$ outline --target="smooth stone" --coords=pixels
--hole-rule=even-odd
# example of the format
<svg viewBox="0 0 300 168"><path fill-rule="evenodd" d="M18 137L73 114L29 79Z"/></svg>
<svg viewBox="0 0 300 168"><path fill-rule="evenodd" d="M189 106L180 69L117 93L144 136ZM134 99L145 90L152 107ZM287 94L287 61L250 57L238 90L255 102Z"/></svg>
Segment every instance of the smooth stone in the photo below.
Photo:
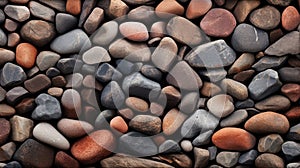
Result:
<svg viewBox="0 0 300 168"><path fill-rule="evenodd" d="M0 48L0 54L1 56L0 61L0 65L2 66L4 64L8 62L12 62L15 58L15 53L12 51L4 48Z"/></svg>
<svg viewBox="0 0 300 168"><path fill-rule="evenodd" d="M215 146L210 146L209 148L208 146L209 158L210 162L211 160L215 160L217 153L217 147Z"/></svg>
<svg viewBox="0 0 300 168"><path fill-rule="evenodd" d="M106 46L110 44L117 35L119 30L118 28L119 26L117 22L115 21L110 21L105 23L100 27L100 28L96 30L94 34L92 35L91 39L92 43L98 46Z"/></svg>
<svg viewBox="0 0 300 168"><path fill-rule="evenodd" d="M5 20L5 15L2 9L0 11L0 23L2 24Z"/></svg>
<svg viewBox="0 0 300 168"><path fill-rule="evenodd" d="M151 102L150 105L150 109L149 109L151 113L152 114L156 116L162 116L164 113L164 108L166 107L164 107L160 104L156 102Z"/></svg>
<svg viewBox="0 0 300 168"><path fill-rule="evenodd" d="M293 0L267 0L268 3L276 6L288 6L291 2Z"/></svg>
<svg viewBox="0 0 300 168"><path fill-rule="evenodd" d="M44 19L44 20L53 22L55 17L55 12L54 10L39 3L34 1L30 1L29 4L29 8L32 15L39 18Z"/></svg>
<svg viewBox="0 0 300 168"><path fill-rule="evenodd" d="M8 163L3 167L8 168L22 168L22 166L19 162L15 161L12 161Z"/></svg>
<svg viewBox="0 0 300 168"><path fill-rule="evenodd" d="M0 124L1 128L0 133L0 145L4 144L4 142L5 144L10 134L11 130L11 126L9 121L4 118L0 118L0 122L1 120Z"/></svg>
<svg viewBox="0 0 300 168"><path fill-rule="evenodd" d="M255 161L256 157L257 159L258 153L257 151L252 149L252 150L249 151L243 154L239 157L239 161L238 161L240 164L253 165Z"/></svg>
<svg viewBox="0 0 300 168"><path fill-rule="evenodd" d="M221 120L220 125L221 127L225 127L236 126L240 124L246 120L248 116L248 114L246 110L240 109L242 110L238 110L232 113L232 114L225 118Z"/></svg>
<svg viewBox="0 0 300 168"><path fill-rule="evenodd" d="M61 74L60 73L60 72L57 68L51 67L46 71L45 75L46 74L49 78L50 76L50 78L55 77Z"/></svg>
<svg viewBox="0 0 300 168"><path fill-rule="evenodd" d="M79 71L82 66L83 63L81 61L74 58L62 58L64 59L60 59L57 63L57 65L56 65L58 69L59 69L62 74L68 74L73 73L77 71Z"/></svg>
<svg viewBox="0 0 300 168"><path fill-rule="evenodd" d="M18 28L19 24L16 22L10 19L6 19L4 24L4 28L8 31L11 32L13 32Z"/></svg>
<svg viewBox="0 0 300 168"><path fill-rule="evenodd" d="M292 141L287 141L283 143L282 146L282 151L285 155L285 156L288 160L292 160L295 159L300 156L300 143L299 143Z"/></svg>
<svg viewBox="0 0 300 168"><path fill-rule="evenodd" d="M143 66L143 63L136 63L129 61L125 59L118 59L116 62L117 66L116 64L116 69L121 72L123 73L121 74L128 75L134 72L139 71L140 71L142 66Z"/></svg>
<svg viewBox="0 0 300 168"><path fill-rule="evenodd" d="M155 11L158 16L163 18L165 17L169 17L167 16L171 14L176 15L183 15L184 13L184 8L181 4L176 1L172 1L166 0L164 1L162 1L156 6Z"/></svg>
<svg viewBox="0 0 300 168"><path fill-rule="evenodd" d="M191 138L197 136L195 135L199 135L200 132L202 132L210 130L214 130L217 126L219 122L219 120L214 116L205 110L201 109L199 110L198 110L187 119L183 124L181 128L181 136L187 138Z"/></svg>
<svg viewBox="0 0 300 168"><path fill-rule="evenodd" d="M166 23L162 21L158 21L160 22L156 22L152 24L150 31L150 35L153 39L158 37L159 38L165 37L164 36L166 33L167 35L166 31L165 26L166 28Z"/></svg>
<svg viewBox="0 0 300 168"><path fill-rule="evenodd" d="M55 158L54 165L57 167L69 167L69 166L73 168L79 168L80 166L79 162L72 157L66 153L62 151L60 151L56 153Z"/></svg>
<svg viewBox="0 0 300 168"><path fill-rule="evenodd" d="M252 80L248 87L249 92L252 99L253 98L255 100L261 100L277 91L281 87L282 83L280 82L279 77L277 72L271 69L268 69L264 71L257 74Z"/></svg>
<svg viewBox="0 0 300 168"><path fill-rule="evenodd" d="M53 126L48 123L40 123L36 125L33 130L33 136L40 141L45 143L56 148L64 150L68 150L70 148L70 144L67 139L56 130Z"/></svg>
<svg viewBox="0 0 300 168"><path fill-rule="evenodd" d="M143 133L150 135L155 135L159 133L160 133L161 129L161 120L159 117L147 115L136 115L129 123L129 127L130 127L135 130L140 132Z"/></svg>
<svg viewBox="0 0 300 168"><path fill-rule="evenodd" d="M83 76L82 74L78 73L72 73L74 74L70 74L66 76L65 77L65 78L67 82L68 83L64 86L67 88L72 88L76 89L81 87L82 86Z"/></svg>
<svg viewBox="0 0 300 168"><path fill-rule="evenodd" d="M0 113L0 117L8 117L14 115L16 112L16 110L12 107L6 104L0 104L0 109L1 109Z"/></svg>
<svg viewBox="0 0 300 168"><path fill-rule="evenodd" d="M113 81L112 81L106 85L103 90L101 96L101 104L105 107L112 109L115 109L121 107L125 100L125 96L122 90L117 82Z"/></svg>
<svg viewBox="0 0 300 168"><path fill-rule="evenodd" d="M281 88L281 92L286 96L293 102L297 102L299 100L300 96L300 85L298 84L290 83L286 83L288 84L284 84Z"/></svg>
<svg viewBox="0 0 300 168"><path fill-rule="evenodd" d="M228 74L235 74L241 72L250 68L251 68L251 67L255 61L255 58L253 54L249 53L244 53L239 57L238 57L228 71Z"/></svg>
<svg viewBox="0 0 300 168"><path fill-rule="evenodd" d="M203 31L191 22L188 20L182 17L178 16L174 17L167 23L166 29L169 35L174 38L178 42L186 44L190 46L193 46L209 42L210 41Z"/></svg>
<svg viewBox="0 0 300 168"><path fill-rule="evenodd" d="M201 68L220 68L231 65L235 60L236 59L236 55L233 49L232 49L228 46L224 40L219 40L215 41L200 45L186 56L185 59L192 67Z"/></svg>
<svg viewBox="0 0 300 168"><path fill-rule="evenodd" d="M269 34L270 40L270 44L273 44L274 43L278 40L284 35L282 29L278 28L279 29L272 30Z"/></svg>
<svg viewBox="0 0 300 168"><path fill-rule="evenodd" d="M122 151L123 149L125 153L128 153L135 156L148 156L153 155L158 153L158 151L157 147L153 141L150 137L144 134L137 132L130 132L121 136L119 140L119 146L122 146Z"/></svg>
<svg viewBox="0 0 300 168"><path fill-rule="evenodd" d="M129 97L125 100L125 104L130 108L135 111L140 112L147 112L149 108L149 106L147 102L142 99L135 97Z"/></svg>
<svg viewBox="0 0 300 168"><path fill-rule="evenodd" d="M275 133L284 134L288 132L290 124L286 117L284 115L273 112L265 112L255 115L247 120L244 126L246 130L247 130L254 133L260 134Z"/></svg>
<svg viewBox="0 0 300 168"><path fill-rule="evenodd" d="M12 87L20 84L25 81L27 77L23 69L19 66L12 63L8 62L3 67L1 71L0 77L0 82L1 86L8 87ZM11 73L12 72L14 73Z"/></svg>
<svg viewBox="0 0 300 168"><path fill-rule="evenodd" d="M149 36L147 28L143 23L137 22L125 22L121 24L120 23L119 29L121 34L126 38L130 40L140 42L148 40Z"/></svg>
<svg viewBox="0 0 300 168"><path fill-rule="evenodd" d="M110 131L106 130L98 130L94 132L77 141L73 144L71 148L71 152L75 159L84 164L92 164L98 162L103 159L110 155L111 153L115 148L115 142L116 140L114 136Z"/></svg>
<svg viewBox="0 0 300 168"><path fill-rule="evenodd" d="M7 90L4 90L0 85L0 102L1 102L5 99L6 91Z"/></svg>
<svg viewBox="0 0 300 168"><path fill-rule="evenodd" d="M280 13L275 7L271 6L266 6L261 8L260 8L253 11L250 16L250 19L249 19L252 24L258 28L265 30L270 30L275 28L279 25L280 21L281 14ZM267 19L267 23L266 21Z"/></svg>
<svg viewBox="0 0 300 168"><path fill-rule="evenodd" d="M106 128L104 127L109 126L108 123L110 121L115 117L116 113L115 111L109 110L105 110L101 112L100 113L97 117L96 116L95 122L94 124L96 129L102 128Z"/></svg>
<svg viewBox="0 0 300 168"><path fill-rule="evenodd" d="M238 22L240 23L244 22L251 11L260 5L260 0L254 0L250 1L246 0L241 0L239 1L238 1L235 8L233 12Z"/></svg>
<svg viewBox="0 0 300 168"><path fill-rule="evenodd" d="M77 22L77 18L75 16L65 13L58 13L55 18L55 26L58 33L62 34L67 32L75 28L76 28Z"/></svg>
<svg viewBox="0 0 300 168"><path fill-rule="evenodd" d="M170 153L176 153L181 151L181 149L177 142L176 142L173 140L167 140L163 142L159 147L159 153L165 153L163 154Z"/></svg>
<svg viewBox="0 0 300 168"><path fill-rule="evenodd" d="M238 163L238 161L240 154L239 152L221 152L217 155L216 159L217 163L218 163L223 166L226 167L232 167Z"/></svg>
<svg viewBox="0 0 300 168"><path fill-rule="evenodd" d="M280 111L284 111L288 110L291 104L289 100L289 99L284 96L279 95L276 95L272 96L262 100L263 101L257 102L254 107L261 111L276 111L274 112Z"/></svg>
<svg viewBox="0 0 300 168"><path fill-rule="evenodd" d="M171 86L167 86L165 87L161 90L161 94L163 95L160 95L159 100L163 97L164 98L166 98L166 107L169 108L176 107L176 105L180 102L181 98L181 94L175 87Z"/></svg>
<svg viewBox="0 0 300 168"><path fill-rule="evenodd" d="M219 95L217 95L211 98L207 101L207 108L208 108L210 113L211 113L218 118L226 117L234 111L234 107L232 99L229 95L221 94Z"/></svg>
<svg viewBox="0 0 300 168"><path fill-rule="evenodd" d="M51 81L46 75L40 74L30 79L25 81L24 84L25 88L31 93L33 93L33 94L41 91L50 87L51 85Z"/></svg>
<svg viewBox="0 0 300 168"><path fill-rule="evenodd" d="M193 151L194 155L195 163L194 167L201 168L207 167L209 160L210 154L208 150L200 148L194 147Z"/></svg>
<svg viewBox="0 0 300 168"><path fill-rule="evenodd" d="M41 93L35 100L37 106L33 112L32 113L31 117L36 120L47 120L58 119L61 117L62 113L59 101L55 98L47 94Z"/></svg>
<svg viewBox="0 0 300 168"><path fill-rule="evenodd" d="M234 80L228 78L221 80L221 88L225 91L230 95L239 100L244 100L248 98L248 91L247 87L243 84Z"/></svg>
<svg viewBox="0 0 300 168"><path fill-rule="evenodd" d="M35 140L31 139L27 139L17 150L13 157L13 159L21 163L22 166L27 167L52 167L54 159L54 155L55 155L54 149Z"/></svg>
<svg viewBox="0 0 300 168"><path fill-rule="evenodd" d="M85 30L88 34L90 34L94 33L100 24L104 19L104 10L101 8L98 7L94 8L86 20L83 26Z"/></svg>
<svg viewBox="0 0 300 168"><path fill-rule="evenodd" d="M29 10L26 6L12 5L6 5L4 9L5 14L11 18L18 21L19 22L23 22L29 19L30 15L30 11Z"/></svg>
<svg viewBox="0 0 300 168"><path fill-rule="evenodd" d="M278 40L267 48L266 49L264 52L265 54L270 55L277 56L281 56L289 54L295 55L300 53L300 48L298 47L300 44L300 40L298 37L300 36L300 32L298 31L294 31L290 32L285 35Z"/></svg>
<svg viewBox="0 0 300 168"><path fill-rule="evenodd" d="M17 86L19 87L15 87L10 90L6 93L6 99L8 103L8 104L13 105L14 105L20 101L21 99L26 97L27 95L28 97L29 92L25 89L23 87Z"/></svg>
<svg viewBox="0 0 300 168"><path fill-rule="evenodd" d="M100 163L102 167L106 167L115 168L121 167L125 165L129 167L138 167L142 168L155 167L161 167L170 168L174 167L168 164L148 159L139 158L128 155L118 154L112 156L102 160L101 161Z"/></svg>
<svg viewBox="0 0 300 168"><path fill-rule="evenodd" d="M240 128L228 127L227 128L223 128L213 134L212 138L212 142L219 148L226 150L242 151L246 151L251 149L255 146L256 142L256 138L250 133L245 130ZM232 138L235 138L235 141L231 141Z"/></svg>
<svg viewBox="0 0 300 168"><path fill-rule="evenodd" d="M285 168L283 159L276 155L267 153L265 153L260 155L256 158L255 162L255 166L259 168L273 167L280 168Z"/></svg>
<svg viewBox="0 0 300 168"><path fill-rule="evenodd" d="M95 6L96 6L96 2L98 1L95 0L86 0L88 1L84 1L82 5L82 9L79 20L78 27L82 27L84 23L87 19L89 15L92 11Z"/></svg>
<svg viewBox="0 0 300 168"><path fill-rule="evenodd" d="M50 45L50 48L56 52L60 54L66 54L77 53L85 50L91 47L91 42L88 37L86 33L80 29L76 29L69 32L55 38Z"/></svg>
<svg viewBox="0 0 300 168"><path fill-rule="evenodd" d="M1 28L0 29L0 46L5 46L6 45L8 40L7 37L7 36Z"/></svg>
<svg viewBox="0 0 300 168"><path fill-rule="evenodd" d="M256 70L257 71L263 71L267 69L274 69L279 67L284 63L285 63L288 57L283 56L283 57L266 56L263 57L252 66L252 68Z"/></svg>
<svg viewBox="0 0 300 168"><path fill-rule="evenodd" d="M162 127L163 133L167 135L171 135L175 133L180 127L183 123L187 117L184 113L181 112L174 108L175 109L172 109L168 112L166 114L163 119L162 123Z"/></svg>
<svg viewBox="0 0 300 168"><path fill-rule="evenodd" d="M285 82L294 83L300 83L300 80L297 78L294 77L297 76L299 73L300 75L300 68L296 67L297 68L288 67L284 67L280 69L279 68L278 72L281 80Z"/></svg>
<svg viewBox="0 0 300 168"><path fill-rule="evenodd" d="M0 147L0 159L1 163L3 161L8 161L12 159L14 152L15 154L16 148L16 144L14 142L10 142Z"/></svg>
<svg viewBox="0 0 300 168"><path fill-rule="evenodd" d="M62 76L55 76L57 77L53 77L51 81L52 81L52 85L55 87L64 87L65 86L67 82L65 78Z"/></svg>
<svg viewBox="0 0 300 168"><path fill-rule="evenodd" d="M199 75L209 82L215 83L223 79L227 76L227 71L222 68L217 68L219 69L213 69L199 70L198 73Z"/></svg>
<svg viewBox="0 0 300 168"><path fill-rule="evenodd" d="M81 11L81 0L67 0L66 5L66 12L67 12L73 15L79 15Z"/></svg>
<svg viewBox="0 0 300 168"><path fill-rule="evenodd" d="M88 122L77 120L65 118L62 119L58 121L60 122L57 123L57 127L60 132L65 136L68 138L75 138L82 137L82 136L87 134L93 131L94 127L90 124Z"/></svg>
<svg viewBox="0 0 300 168"><path fill-rule="evenodd" d="M57 97L61 97L63 93L63 89L61 88L55 87L51 87L53 88L49 88L47 91L47 92L50 96Z"/></svg>
<svg viewBox="0 0 300 168"><path fill-rule="evenodd" d="M150 65L143 65L141 69L141 73L146 77L152 79L156 81L160 81L162 78L162 73L159 69L154 66Z"/></svg>
<svg viewBox="0 0 300 168"><path fill-rule="evenodd" d="M203 96L210 97L214 96L221 92L221 88L215 84L213 83L208 82L204 82L203 85L203 87L201 89L201 93Z"/></svg>
<svg viewBox="0 0 300 168"><path fill-rule="evenodd" d="M300 124L296 124L298 125L293 125L295 126L291 127L287 135L287 139L290 140L299 141L300 139Z"/></svg>
<svg viewBox="0 0 300 168"><path fill-rule="evenodd" d="M46 0L38 0L41 2L51 7L52 8L57 10L61 12L65 12L66 10L66 5L65 1L61 0L54 0L50 1Z"/></svg>
<svg viewBox="0 0 300 168"><path fill-rule="evenodd" d="M286 7L282 13L281 21L282 25L282 26L285 30L290 31L297 28L300 22L300 15L297 9L293 6L288 6L287 9Z"/></svg>
<svg viewBox="0 0 300 168"><path fill-rule="evenodd" d="M109 4L105 2L102 3L106 3L106 5L108 5L106 12L106 15L108 15L108 17L114 19L118 18L123 17L128 13L129 9L129 8L126 2L125 1L113 0L109 3ZM102 7L103 6L99 5L98 6ZM99 3L100 4L102 2ZM117 9L119 10L116 10Z"/></svg>
<svg viewBox="0 0 300 168"><path fill-rule="evenodd" d="M212 130L208 130L208 131L201 133L196 137L195 138L192 142L192 143L194 147L198 147L204 145L206 145L210 143L211 135L212 137L213 132Z"/></svg>
<svg viewBox="0 0 300 168"><path fill-rule="evenodd" d="M191 142L192 141L186 140L182 140L184 141L181 141L180 145L183 151L187 152L191 152L193 150L193 146Z"/></svg>
<svg viewBox="0 0 300 168"><path fill-rule="evenodd" d="M156 160L161 161L166 160L164 161L171 165L175 167L184 167L191 168L193 163L192 162L192 161L189 156L185 155L187 154L173 153L175 154L164 154L160 155L157 157L151 157Z"/></svg>
<svg viewBox="0 0 300 168"><path fill-rule="evenodd" d="M104 63L100 65L95 74L95 78L100 82L102 83L106 83L112 81L117 81L122 78L123 75L116 69L111 65L107 63Z"/></svg>
<svg viewBox="0 0 300 168"><path fill-rule="evenodd" d="M45 21L39 20L31 20L25 24L21 29L21 33L20 33L22 38L39 47L45 46L47 44L55 37L56 33L54 25ZM68 43L64 43L64 47L66 44Z"/></svg>
<svg viewBox="0 0 300 168"><path fill-rule="evenodd" d="M288 168L295 168L300 167L300 163L298 162L294 162L296 163L290 163L285 166Z"/></svg>
<svg viewBox="0 0 300 168"><path fill-rule="evenodd" d="M189 114L195 111L198 101L199 97L200 97L198 92L191 92L189 93L188 93L184 96L183 97L181 96L182 97L181 100L180 104L178 106L179 110L185 113Z"/></svg>
<svg viewBox="0 0 300 168"><path fill-rule="evenodd" d="M74 89L68 89L66 90L65 90L62 96L61 101L62 106L64 110L65 116L69 117L70 118L77 118L81 115L82 111L82 102L81 95Z"/></svg>
<svg viewBox="0 0 300 168"><path fill-rule="evenodd" d="M294 107L293 106L290 110L285 113L286 116L289 120L294 121L295 121L300 118L300 107L298 106Z"/></svg>
<svg viewBox="0 0 300 168"><path fill-rule="evenodd" d="M147 27L155 21L156 21L156 14L154 10L154 7L146 5L141 5L143 6L139 6L129 11L129 13L127 15L130 20L136 21L144 23Z"/></svg>
<svg viewBox="0 0 300 168"><path fill-rule="evenodd" d="M16 115L10 119L10 122L12 131L11 136L12 140L18 142L22 142L31 137L32 135L32 131L34 126L34 122L31 120L27 118Z"/></svg>
<svg viewBox="0 0 300 168"><path fill-rule="evenodd" d="M50 67L54 67L60 58L61 56L56 53L55 53L51 51L43 51L39 53L36 59L36 63L40 71L44 71L50 68Z"/></svg>
<svg viewBox="0 0 300 168"><path fill-rule="evenodd" d="M285 142L279 134L271 134L269 135L268 135L259 139L258 146L258 151L262 153L278 153L281 149L281 145Z"/></svg>
<svg viewBox="0 0 300 168"><path fill-rule="evenodd" d="M191 0L186 10L186 17L189 19L194 19L204 15L205 14L211 9L212 5L212 1L210 0Z"/></svg>
<svg viewBox="0 0 300 168"><path fill-rule="evenodd" d="M257 52L262 51L267 48L269 44L269 40L268 35L267 33L248 24L242 23L243 24L239 24L235 29L231 39L231 43L234 49L239 52ZM244 40L247 39L246 41Z"/></svg>
<svg viewBox="0 0 300 168"><path fill-rule="evenodd" d="M147 45L140 43L135 43L128 41L124 39L119 39L115 41L110 45L108 50L112 57L119 59L117 58L125 59L130 61L139 62L146 62L150 60L151 54L149 47L147 47Z"/></svg>
<svg viewBox="0 0 300 168"><path fill-rule="evenodd" d="M110 127L120 132L120 133L124 133L123 134L127 132L128 130L128 126L124 119L122 117L118 116L114 117L110 122Z"/></svg>
<svg viewBox="0 0 300 168"><path fill-rule="evenodd" d="M111 61L111 59L106 49L102 48L104 47L94 46L96 47L93 47L85 52L82 57L83 61L87 64L91 64L91 65L95 64L99 64L103 62L107 62Z"/></svg>

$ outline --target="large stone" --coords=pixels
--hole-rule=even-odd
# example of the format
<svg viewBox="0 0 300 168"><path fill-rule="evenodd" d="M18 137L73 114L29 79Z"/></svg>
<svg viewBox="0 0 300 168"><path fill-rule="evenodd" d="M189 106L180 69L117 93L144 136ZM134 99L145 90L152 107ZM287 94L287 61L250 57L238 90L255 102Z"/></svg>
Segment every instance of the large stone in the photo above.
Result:
<svg viewBox="0 0 300 168"><path fill-rule="evenodd" d="M280 13L275 7L270 6L267 6L260 8L253 11L250 16L250 22L255 26L261 29L266 30L270 30L275 28L279 25L280 21L281 14Z"/></svg>
<svg viewBox="0 0 300 168"><path fill-rule="evenodd" d="M37 106L33 112L32 113L32 118L38 120L47 120L58 119L61 117L62 113L59 101L55 98L47 94L41 93L35 100Z"/></svg>
<svg viewBox="0 0 300 168"><path fill-rule="evenodd" d="M105 46L109 45L116 36L117 36L119 28L118 30L118 26L119 27L117 22L115 21L110 21L105 23L100 27L100 28L96 30L96 32L92 35L91 39L93 44L100 46Z"/></svg>
<svg viewBox="0 0 300 168"><path fill-rule="evenodd" d="M287 9L286 7L282 13L281 21L282 23L282 27L288 31L290 31L298 27L298 26L300 22L300 16L298 10L293 6L288 6Z"/></svg>
<svg viewBox="0 0 300 168"><path fill-rule="evenodd" d="M65 118L63 118L57 123L57 127L60 132L65 136L68 138L77 138L82 136L93 131L94 127L90 124L84 121L77 120Z"/></svg>
<svg viewBox="0 0 300 168"><path fill-rule="evenodd" d="M24 71L21 67L9 62L7 63L6 63L2 69L0 76L0 82L1 86L8 87L12 87L20 84L25 81L27 77Z"/></svg>

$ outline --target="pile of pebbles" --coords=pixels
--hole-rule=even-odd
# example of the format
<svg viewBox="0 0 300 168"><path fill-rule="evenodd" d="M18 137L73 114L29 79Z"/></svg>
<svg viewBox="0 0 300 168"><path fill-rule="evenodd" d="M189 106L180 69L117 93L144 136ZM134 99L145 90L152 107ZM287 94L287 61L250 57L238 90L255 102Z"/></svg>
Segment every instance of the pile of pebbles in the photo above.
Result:
<svg viewBox="0 0 300 168"><path fill-rule="evenodd" d="M0 167L12 168L27 167L199 167L219 168L224 167L262 167L295 168L300 166L300 29L299 0L133 0L0 0Z"/></svg>

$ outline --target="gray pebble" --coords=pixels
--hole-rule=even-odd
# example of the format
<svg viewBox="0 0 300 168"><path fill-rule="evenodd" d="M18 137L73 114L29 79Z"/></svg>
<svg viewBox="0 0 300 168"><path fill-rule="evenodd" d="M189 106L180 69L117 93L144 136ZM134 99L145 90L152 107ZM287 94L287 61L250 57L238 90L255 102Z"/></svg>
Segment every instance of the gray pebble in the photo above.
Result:
<svg viewBox="0 0 300 168"><path fill-rule="evenodd" d="M290 128L289 133L288 131L287 139L290 140L300 141L300 124L298 124Z"/></svg>
<svg viewBox="0 0 300 168"><path fill-rule="evenodd" d="M254 107L255 104L253 100L251 99L247 99L243 101L238 101L235 103L235 107L239 109L248 108Z"/></svg>
<svg viewBox="0 0 300 168"><path fill-rule="evenodd" d="M210 143L211 135L212 137L213 132L212 130L208 130L208 131L201 133L192 141L193 146L194 146L198 147L202 145L206 145Z"/></svg>
<svg viewBox="0 0 300 168"><path fill-rule="evenodd" d="M176 153L181 151L181 149L177 142L176 142L173 140L167 140L163 142L159 147L159 153L165 153L163 154L170 153Z"/></svg>
<svg viewBox="0 0 300 168"><path fill-rule="evenodd" d="M238 161L240 154L239 152L221 152L217 155L216 159L217 163L218 163L223 166L226 167L232 167L238 163Z"/></svg>
<svg viewBox="0 0 300 168"><path fill-rule="evenodd" d="M55 21L56 31L57 29L58 33L65 33L75 28L77 24L77 18L72 15L64 13L58 13L56 16Z"/></svg>
<svg viewBox="0 0 300 168"><path fill-rule="evenodd" d="M274 69L279 67L284 63L285 63L288 57L287 56L281 57L267 56L263 56L265 57L262 57L259 61L255 63L252 67L253 68L257 71L262 71L270 68Z"/></svg>
<svg viewBox="0 0 300 168"><path fill-rule="evenodd" d="M62 114L61 107L59 101L55 98L47 94L41 93L35 100L37 106L33 112L31 116L33 119L38 120L50 120L57 119L61 118Z"/></svg>
<svg viewBox="0 0 300 168"><path fill-rule="evenodd" d="M106 23L105 23L98 29L96 31L91 37L92 40L91 40L94 45L102 46L106 46L110 44L115 38L117 35L119 30L118 25L119 24L115 21L110 21Z"/></svg>
<svg viewBox="0 0 300 168"><path fill-rule="evenodd" d="M44 71L51 67L55 66L57 62L60 58L60 57L61 56L56 53L49 51L43 51L39 53L36 59L36 63L38 67L41 71Z"/></svg>
<svg viewBox="0 0 300 168"><path fill-rule="evenodd" d="M114 109L119 108L123 105L125 98L125 96L122 90L117 82L113 81L112 81L106 85L101 94L101 102L102 106L106 107L107 108Z"/></svg>
<svg viewBox="0 0 300 168"><path fill-rule="evenodd" d="M109 123L112 118L115 117L116 114L115 111L111 110L105 110L101 112L97 117L95 121L95 124L94 124L97 129L105 128L109 127Z"/></svg>
<svg viewBox="0 0 300 168"><path fill-rule="evenodd" d="M208 156L210 156L209 160L215 160L216 159L217 151L217 147L215 146L210 146L212 147L208 147L208 150L210 155Z"/></svg>
<svg viewBox="0 0 300 168"><path fill-rule="evenodd" d="M285 155L288 160L291 160L296 158L300 156L300 144L293 141L287 141L283 143L282 146L282 151Z"/></svg>
<svg viewBox="0 0 300 168"><path fill-rule="evenodd" d="M61 72L57 69L53 67L50 68L46 71L46 75L51 78L59 75L60 73Z"/></svg>
<svg viewBox="0 0 300 168"><path fill-rule="evenodd" d="M32 15L39 18L44 19L44 20L53 22L54 20L55 15L55 11L54 10L39 3L34 1L30 1L29 4L29 8ZM66 25L65 23L64 25Z"/></svg>
<svg viewBox="0 0 300 168"><path fill-rule="evenodd" d="M5 15L3 11L3 10L0 9L0 24L2 24L3 23L5 19Z"/></svg>
<svg viewBox="0 0 300 168"><path fill-rule="evenodd" d="M29 92L27 90L20 86L16 87L15 87L10 90L6 93L6 99L8 103L12 105L16 105L16 103L17 103L22 99L27 96L28 96Z"/></svg>
<svg viewBox="0 0 300 168"><path fill-rule="evenodd" d="M6 7L5 5L4 11L6 14L6 15L19 22L21 22L25 21L30 18L30 13L29 9L25 6L13 5L7 5Z"/></svg>
<svg viewBox="0 0 300 168"><path fill-rule="evenodd" d="M240 109L242 110L238 110L232 113L232 114L225 118L220 122L220 126L223 127L225 127L236 126L240 124L246 120L248 116L248 114L246 110Z"/></svg>
<svg viewBox="0 0 300 168"><path fill-rule="evenodd" d="M104 63L100 65L95 75L95 78L100 82L106 83L112 81L112 80L117 81L122 78L122 74L116 69L114 67L107 63Z"/></svg>
<svg viewBox="0 0 300 168"><path fill-rule="evenodd" d="M8 87L12 87L20 84L25 81L27 77L24 71L20 66L10 63L6 63L3 68L0 75L0 82L1 86Z"/></svg>
<svg viewBox="0 0 300 168"><path fill-rule="evenodd" d="M250 165L254 164L254 162L258 155L258 152L255 150L251 150L241 155L239 159L239 163L242 164Z"/></svg>
<svg viewBox="0 0 300 168"><path fill-rule="evenodd" d="M7 36L0 27L0 46L5 46L7 43L7 39L8 41Z"/></svg>
<svg viewBox="0 0 300 168"><path fill-rule="evenodd" d="M59 69L61 73L65 74L69 74L75 72L76 72L81 69L83 63L81 63L83 62L74 58L62 58L64 59L60 59L57 64L57 68Z"/></svg>
<svg viewBox="0 0 300 168"><path fill-rule="evenodd" d="M298 67L293 68L291 67L284 67L278 70L278 71L280 78L283 82L292 83L300 83L300 78L296 77L299 76L300 76L300 68Z"/></svg>

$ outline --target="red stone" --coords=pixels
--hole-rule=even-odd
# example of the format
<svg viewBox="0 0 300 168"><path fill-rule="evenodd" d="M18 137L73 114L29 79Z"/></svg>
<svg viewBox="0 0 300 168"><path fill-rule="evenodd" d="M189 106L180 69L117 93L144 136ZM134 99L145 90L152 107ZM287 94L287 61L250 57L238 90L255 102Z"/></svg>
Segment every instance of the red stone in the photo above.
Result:
<svg viewBox="0 0 300 168"><path fill-rule="evenodd" d="M297 28L298 24L299 26L300 20L300 16L298 10L293 6L289 6L283 11L282 15L281 20L283 28L289 31L293 30L293 29Z"/></svg>
<svg viewBox="0 0 300 168"><path fill-rule="evenodd" d="M28 43L22 43L18 45L16 49L16 60L19 65L25 68L31 68L35 65L35 61L37 56L37 49L32 45Z"/></svg>
<svg viewBox="0 0 300 168"><path fill-rule="evenodd" d="M299 100L300 96L300 86L299 84L295 84L289 83L291 84L286 84L282 86L281 91L284 95L288 97L292 102L297 102Z"/></svg>

